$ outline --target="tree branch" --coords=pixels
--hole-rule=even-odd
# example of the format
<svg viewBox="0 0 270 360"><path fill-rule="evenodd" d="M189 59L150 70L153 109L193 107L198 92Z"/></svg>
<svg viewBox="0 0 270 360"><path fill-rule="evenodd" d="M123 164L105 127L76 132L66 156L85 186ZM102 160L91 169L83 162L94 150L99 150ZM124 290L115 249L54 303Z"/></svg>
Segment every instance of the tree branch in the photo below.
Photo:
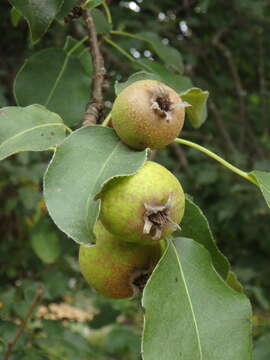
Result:
<svg viewBox="0 0 270 360"><path fill-rule="evenodd" d="M216 121L218 127L224 139L228 149L233 152L235 152L237 151L236 147L235 147L230 135L227 130L222 118L222 116L218 109L218 108L215 103L212 99L209 99L209 107L213 114Z"/></svg>
<svg viewBox="0 0 270 360"><path fill-rule="evenodd" d="M245 131L248 125L246 119L246 108L244 100L246 93L243 87L239 73L231 52L229 48L220 41L220 38L226 30L223 29L215 35L212 42L215 47L219 49L227 61L235 87L237 96L239 101L239 119L242 127L241 130L239 139L240 147L244 146L243 145L245 135Z"/></svg>
<svg viewBox="0 0 270 360"><path fill-rule="evenodd" d="M8 343L8 346L7 351L5 355L4 360L6 360L10 359L11 353L12 355L13 348L17 342L19 338L23 332L27 324L27 322L32 314L34 310L34 309L43 293L44 292L44 288L40 287L37 290L35 295L26 314L17 330L16 334L13 340Z"/></svg>
<svg viewBox="0 0 270 360"><path fill-rule="evenodd" d="M264 155L262 150L257 142L256 136L253 132L247 119L247 114L245 100L246 92L244 89L237 66L234 60L233 55L230 49L220 41L220 38L223 34L227 30L223 29L215 35L212 41L213 45L218 48L223 55L226 59L231 73L232 78L234 82L237 96L239 101L239 119L241 126L239 141L240 148L244 146L245 137L246 132L252 142L257 153L263 160Z"/></svg>
<svg viewBox="0 0 270 360"><path fill-rule="evenodd" d="M85 113L83 125L92 125L98 123L100 119L104 106L103 101L103 89L104 77L106 72L102 55L99 46L98 42L96 29L92 15L90 9L84 9L83 15L85 20L90 44L90 52L92 57L93 63L94 73L92 79L91 100L88 104Z"/></svg>
<svg viewBox="0 0 270 360"><path fill-rule="evenodd" d="M261 29L258 35L258 62L259 84L260 88L261 104L261 119L263 120L264 130L264 136L268 136L269 131L269 127L267 119L268 110L267 107L267 95L265 67L264 54L263 34L262 29Z"/></svg>
<svg viewBox="0 0 270 360"><path fill-rule="evenodd" d="M217 124L219 130L223 138L224 142L223 142L227 149L233 152L237 151L236 147L232 138L228 132L224 121L221 113L218 107L214 101L210 98L208 99L209 109L210 109ZM201 40L193 35L193 41L191 42L192 50L191 52L197 54L198 57L200 57L207 68L213 84L219 85L216 80L216 74L214 73L207 54L205 51L205 46L201 44ZM196 72L196 68L194 68L192 72ZM192 136L192 134L187 134L188 137ZM208 139L205 140L209 141Z"/></svg>

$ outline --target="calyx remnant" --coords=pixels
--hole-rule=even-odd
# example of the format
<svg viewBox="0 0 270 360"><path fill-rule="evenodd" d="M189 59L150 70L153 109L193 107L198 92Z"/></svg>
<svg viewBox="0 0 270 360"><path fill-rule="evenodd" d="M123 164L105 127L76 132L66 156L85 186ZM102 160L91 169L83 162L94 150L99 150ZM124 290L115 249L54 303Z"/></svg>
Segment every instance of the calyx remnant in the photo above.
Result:
<svg viewBox="0 0 270 360"><path fill-rule="evenodd" d="M79 263L81 272L88 283L100 293L107 297L116 299L123 298L129 298L135 296L144 286L149 276L162 254L163 248L162 241L150 246L143 246L128 243L116 237L106 230L99 220L95 227L95 233L97 238L96 245L89 246L81 245L79 252Z"/></svg>
<svg viewBox="0 0 270 360"><path fill-rule="evenodd" d="M172 120L173 116L173 111L176 107L180 107L184 108L189 106L191 105L186 102L182 101L183 100L176 102L176 103L171 100L169 92L166 88L161 85L156 85L158 86L152 86L152 89L149 91L153 94L150 100L151 107L160 117L165 118L165 119L168 123Z"/></svg>
<svg viewBox="0 0 270 360"><path fill-rule="evenodd" d="M154 240L159 240L161 237L163 228L167 226L171 227L172 231L176 230L180 226L171 220L169 216L170 210L173 204L172 200L172 196L170 193L167 203L164 205L153 205L145 203L144 205L145 209L144 218L144 225L143 234L150 234Z"/></svg>
<svg viewBox="0 0 270 360"><path fill-rule="evenodd" d="M127 177L121 177L113 179L105 186L100 196L101 200L100 220L107 229L111 233L127 242L135 243L143 245L152 244L157 240L169 236L176 228L176 224L179 224L184 214L185 202L185 196L180 183L177 178L164 167L152 161L148 161L134 174Z"/></svg>

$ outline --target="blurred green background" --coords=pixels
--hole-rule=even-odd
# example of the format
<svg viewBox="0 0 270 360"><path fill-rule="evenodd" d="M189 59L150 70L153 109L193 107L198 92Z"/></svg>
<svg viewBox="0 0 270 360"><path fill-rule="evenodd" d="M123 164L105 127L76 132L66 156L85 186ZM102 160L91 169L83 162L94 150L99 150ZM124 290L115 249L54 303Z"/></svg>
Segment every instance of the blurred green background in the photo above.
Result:
<svg viewBox="0 0 270 360"><path fill-rule="evenodd" d="M52 154L46 153L25 153L13 156L2 162L0 168L0 227L1 231L0 260L0 359L5 350L7 342L13 338L20 319L24 317L40 284L44 286L45 291L34 315L14 348L14 360L64 359L69 360L140 360L140 336L143 318L138 300L110 300L98 295L85 283L79 272L77 258L78 246L59 231L49 218L42 197L42 176ZM203 0L145 1L133 1L109 2L115 28L132 33L150 31L160 35L163 43L175 47L182 55L185 75L191 78L194 85L210 92L207 121L200 129L194 130L187 122L182 133L182 137L199 143L218 153L244 170L258 169L270 171L270 111L270 59L270 6L268 0ZM155 160L169 168L181 181L185 190L204 211L209 220L219 247L229 259L253 304L253 332L255 345L254 360L270 360L270 216L264 201L256 188L193 149L173 145L155 153ZM35 47L31 46L26 22L21 19L16 26L12 25L9 2L0 2L0 107L15 105L12 89L14 79L25 59L38 50L49 47L62 47L68 34L79 40L84 34L84 29L80 22L73 21L67 24L55 21L49 31ZM123 81L139 69L108 44L102 43L101 47L108 73L107 80L109 86L104 96L108 112L114 97L113 85L116 80ZM147 44L132 38L118 37L116 42L136 59L155 59L155 55Z"/></svg>

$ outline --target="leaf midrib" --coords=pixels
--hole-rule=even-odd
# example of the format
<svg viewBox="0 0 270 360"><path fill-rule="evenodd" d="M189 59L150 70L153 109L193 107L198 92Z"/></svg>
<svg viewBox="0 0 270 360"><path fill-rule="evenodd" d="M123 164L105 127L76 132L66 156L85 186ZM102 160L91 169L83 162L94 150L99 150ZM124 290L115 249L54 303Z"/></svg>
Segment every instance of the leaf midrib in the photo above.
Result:
<svg viewBox="0 0 270 360"><path fill-rule="evenodd" d="M63 64L55 81L55 82L52 87L50 92L44 104L46 107L50 102L52 97L59 83L66 68L70 55L68 54L66 54Z"/></svg>
<svg viewBox="0 0 270 360"><path fill-rule="evenodd" d="M73 52L83 43L84 38L75 45L66 53L64 61L62 66L56 79L54 84L53 85L51 90L48 95L44 105L47 106L50 102L53 95L60 81L68 63L68 61Z"/></svg>
<svg viewBox="0 0 270 360"><path fill-rule="evenodd" d="M39 128L51 126L63 126L63 124L61 123L50 123L48 124L43 124L36 126L33 127L25 130L12 136L7 139L1 144L0 145L0 149L9 142L25 134L25 133L33 131Z"/></svg>
<svg viewBox="0 0 270 360"><path fill-rule="evenodd" d="M89 225L90 225L88 221L89 211L89 204L92 199L93 199L94 191L99 180L103 174L104 172L104 170L110 160L114 154L117 148L121 145L121 141L119 141L113 150L107 158L102 167L101 168L99 175L96 180L93 187L92 186L93 191L89 194L86 205L86 213L85 222L88 233L89 231ZM108 178L107 181L109 180Z"/></svg>
<svg viewBox="0 0 270 360"><path fill-rule="evenodd" d="M200 338L199 331L194 311L193 306L189 292L188 287L186 282L184 273L180 260L180 256L176 249L174 245L172 245L178 262L180 271L187 296L191 311L192 315L193 323L194 321L195 330L197 338L199 350L200 358L199 360L201 360L203 359L201 343Z"/></svg>

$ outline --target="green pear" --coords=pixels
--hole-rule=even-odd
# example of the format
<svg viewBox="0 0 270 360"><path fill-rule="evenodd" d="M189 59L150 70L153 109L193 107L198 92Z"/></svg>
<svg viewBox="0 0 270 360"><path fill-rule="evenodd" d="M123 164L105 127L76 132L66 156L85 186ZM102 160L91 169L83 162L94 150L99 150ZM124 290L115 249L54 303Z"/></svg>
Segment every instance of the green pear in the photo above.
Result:
<svg viewBox="0 0 270 360"><path fill-rule="evenodd" d="M161 256L164 246L162 242L152 246L139 246L134 244L130 244L117 238L107 231L99 220L95 227L95 232L97 240L95 245L88 246L80 245L79 258L80 270L87 282L101 294L107 297L116 299L133 297L138 291L144 287L146 280Z"/></svg>
<svg viewBox="0 0 270 360"><path fill-rule="evenodd" d="M185 204L185 196L181 185L176 177L164 167L157 163L148 160L135 174L127 177L119 177L111 180L104 188L100 195L101 201L100 219L105 227L114 235L125 241L146 245L152 244L169 235L180 226L178 226L183 216Z"/></svg>
<svg viewBox="0 0 270 360"><path fill-rule="evenodd" d="M190 105L181 100L180 96L172 89L164 84L157 81L149 80L141 80L133 83L124 89L116 98L112 108L112 126L122 141L131 147L137 149L144 149L148 147L152 149L159 149L171 143L178 135L183 127L185 115L185 107Z"/></svg>

